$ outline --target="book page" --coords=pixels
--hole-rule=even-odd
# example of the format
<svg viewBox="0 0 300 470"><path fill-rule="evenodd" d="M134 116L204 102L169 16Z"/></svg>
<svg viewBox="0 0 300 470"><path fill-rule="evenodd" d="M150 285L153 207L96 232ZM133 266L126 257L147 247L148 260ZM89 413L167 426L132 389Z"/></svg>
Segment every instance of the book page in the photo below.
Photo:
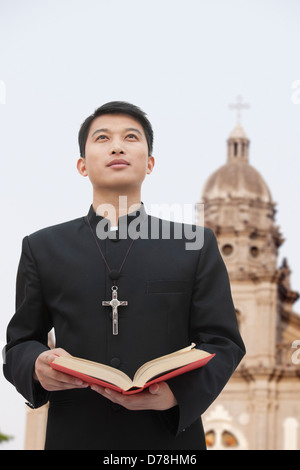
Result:
<svg viewBox="0 0 300 470"><path fill-rule="evenodd" d="M133 382L134 386L140 387L147 383L151 378L161 374L161 373L169 371L183 366L189 364L198 360L203 359L211 355L210 353L196 349L190 349L190 347L184 350L180 350L180 354L172 354L164 356L153 361L150 361L139 368L134 377Z"/></svg>
<svg viewBox="0 0 300 470"><path fill-rule="evenodd" d="M113 384L116 385L124 390L128 390L132 386L132 382L130 378L123 372L119 370L104 364L94 362L72 356L73 357L66 357L61 356L56 358L53 362L69 369L74 370L83 374L88 375Z"/></svg>
<svg viewBox="0 0 300 470"><path fill-rule="evenodd" d="M195 347L195 343L193 343L187 347L184 348L176 351L172 353L156 358L145 363L141 366L139 368L136 372L133 380L139 376L143 371L143 369L147 369L156 363L164 361L166 359L172 358L188 351L189 351Z"/></svg>

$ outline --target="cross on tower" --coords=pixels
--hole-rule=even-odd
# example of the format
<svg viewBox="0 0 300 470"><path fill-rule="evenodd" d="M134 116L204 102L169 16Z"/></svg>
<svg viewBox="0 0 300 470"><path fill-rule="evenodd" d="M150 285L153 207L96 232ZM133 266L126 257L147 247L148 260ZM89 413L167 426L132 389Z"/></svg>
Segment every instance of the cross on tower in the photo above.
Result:
<svg viewBox="0 0 300 470"><path fill-rule="evenodd" d="M241 121L241 110L250 108L250 105L245 103L242 103L242 96L237 96L237 100L236 104L230 104L229 107L231 109L236 109L237 113L237 125L239 125Z"/></svg>

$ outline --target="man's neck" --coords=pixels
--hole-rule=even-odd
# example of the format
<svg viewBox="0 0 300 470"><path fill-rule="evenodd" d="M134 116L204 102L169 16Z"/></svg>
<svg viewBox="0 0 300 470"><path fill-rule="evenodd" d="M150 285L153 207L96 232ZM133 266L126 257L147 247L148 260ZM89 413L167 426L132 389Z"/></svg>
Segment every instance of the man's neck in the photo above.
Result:
<svg viewBox="0 0 300 470"><path fill-rule="evenodd" d="M112 226L117 226L119 218L137 210L141 204L141 196L140 192L133 194L126 194L122 195L114 193L105 194L94 191L93 198L93 208L97 214L110 220Z"/></svg>

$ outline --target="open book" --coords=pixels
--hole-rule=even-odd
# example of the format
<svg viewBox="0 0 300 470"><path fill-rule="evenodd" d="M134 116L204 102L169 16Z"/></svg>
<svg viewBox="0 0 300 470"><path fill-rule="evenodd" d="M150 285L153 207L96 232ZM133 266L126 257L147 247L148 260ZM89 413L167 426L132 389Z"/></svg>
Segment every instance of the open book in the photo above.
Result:
<svg viewBox="0 0 300 470"><path fill-rule="evenodd" d="M137 393L148 387L152 384L167 380L176 376L201 367L207 364L215 355L195 348L195 344L193 342L192 345L167 355L159 357L144 364L136 371L133 380L121 370L99 363L86 360L75 357L66 357L62 356L58 357L50 364L52 368L79 378L85 382L91 384L96 384L127 394Z"/></svg>

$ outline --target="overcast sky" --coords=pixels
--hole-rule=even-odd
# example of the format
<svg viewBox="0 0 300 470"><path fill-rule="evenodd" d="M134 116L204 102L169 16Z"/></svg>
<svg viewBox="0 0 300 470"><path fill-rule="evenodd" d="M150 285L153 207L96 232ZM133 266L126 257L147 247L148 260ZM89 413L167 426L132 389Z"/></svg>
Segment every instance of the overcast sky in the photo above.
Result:
<svg viewBox="0 0 300 470"><path fill-rule="evenodd" d="M92 193L89 181L79 176L75 167L78 157L77 134L82 121L100 105L110 100L126 100L136 104L146 111L155 131L154 153L157 165L144 184L143 201L148 209L154 204L194 204L199 201L202 188L209 175L226 161L226 139L236 123L236 115L228 106L239 94L251 107L242 113L242 124L250 140L250 163L261 172L277 205L277 222L286 241L280 249L279 263L287 256L292 272L292 289L300 291L299 234L300 106L300 81L299 55L300 33L300 2L296 0L109 0L0 0L0 86L1 218L1 293L0 342L4 342L7 323L14 312L15 278L23 237L43 227L85 215L90 207ZM25 412L24 400L0 374L0 430L16 437L0 449L23 449ZM298 301L294 309L300 310Z"/></svg>

